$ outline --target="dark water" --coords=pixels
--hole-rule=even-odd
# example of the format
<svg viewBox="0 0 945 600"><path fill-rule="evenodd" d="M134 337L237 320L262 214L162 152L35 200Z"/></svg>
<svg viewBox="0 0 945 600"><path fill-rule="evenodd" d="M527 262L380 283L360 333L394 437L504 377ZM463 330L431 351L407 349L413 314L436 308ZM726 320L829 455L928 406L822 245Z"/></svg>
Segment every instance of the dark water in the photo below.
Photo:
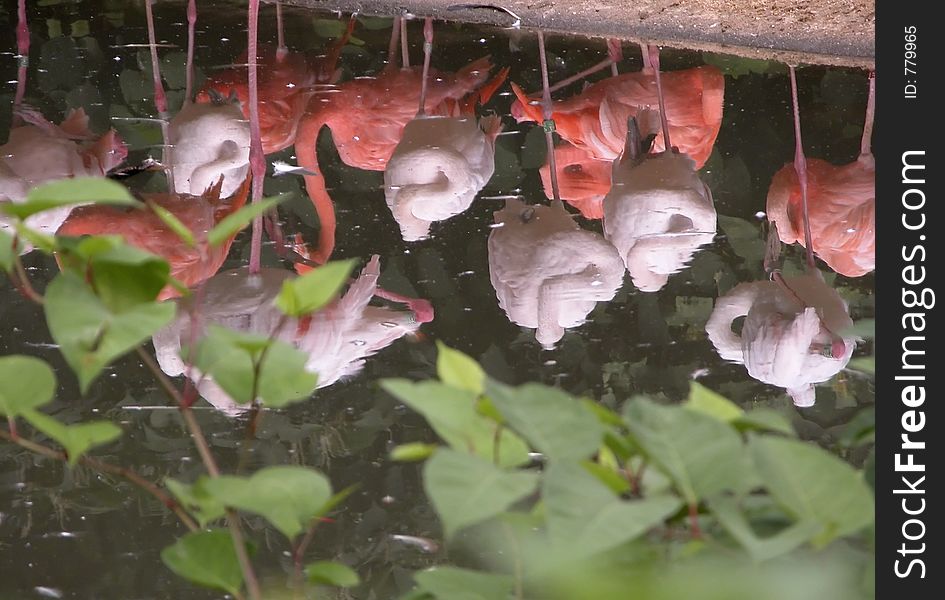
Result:
<svg viewBox="0 0 945 600"><path fill-rule="evenodd" d="M508 113L513 97L506 84L485 109L503 116L505 131L497 140L495 175L466 212L433 226L431 239L405 243L384 201L383 174L343 165L327 131L320 136L319 157L339 220L334 258L380 256L383 287L433 303L435 319L368 358L363 369L287 410L266 412L249 465L302 464L323 469L337 489L359 484L334 521L320 527L309 555L355 565L365 583L349 597L394 598L409 589L412 570L449 558L443 551L427 553L392 536L440 537L434 515L423 496L418 466L385 460L392 445L434 437L421 420L376 387L377 379L389 376L424 378L434 375L436 339L478 358L491 375L511 383L540 380L615 406L636 392L683 400L693 377L745 407L768 406L790 413L803 437L831 447L850 418L875 400L869 378L847 369L817 387L817 404L797 410L783 390L749 378L744 366L722 361L704 332L714 299L740 282L763 279L761 213L773 174L794 156L788 71L781 65L666 48L661 57L665 72L714 63L725 72L724 116L714 149L700 176L713 192L720 234L657 293L639 293L628 279L610 302L599 302L582 326L570 328L552 351L535 342L535 331L514 325L499 306L490 278L487 244L495 212L509 195L548 204L537 169L547 160L543 136L534 123L516 124ZM9 444L0 446L0 598L211 598L219 595L194 589L162 566L158 553L185 529L156 502L122 480L40 459ZM29 3L32 41L26 101L57 123L68 107L84 106L97 133L114 126L130 147L127 165L160 155L160 128L142 119L155 116L146 47L147 39L142 2ZM5 280L0 285L0 353L38 355L58 369L59 391L51 412L68 423L96 416L122 425L124 437L96 453L158 482L167 476L190 481L203 471L180 419L133 355L117 362L84 395L51 341L40 309L26 301ZM805 148L809 156L844 165L858 156L867 91L866 72L813 66L798 71ZM531 32L437 23L433 66L442 71L457 71L473 59L490 54L493 64L510 67L509 79L529 91L540 89L536 38ZM198 80L235 61L245 49L245 12L236 4L199 2L196 61ZM183 3L161 2L154 9L160 53L172 113L182 102L186 23ZM391 20L364 19L340 57L341 82L378 74L385 65ZM286 39L292 51L322 52L339 29L338 16L286 9ZM603 41L552 35L548 40L550 75L555 82L604 58ZM266 194L295 192L281 208L286 233L301 232L314 241L315 216L300 176L267 177ZM244 423L201 403L198 416L224 469L235 468ZM281 536L250 517L247 530L258 543L262 576L281 581L290 564ZM826 280L849 304L853 321L873 318L873 275L853 279L826 273ZM16 80L15 44L8 35L1 65L6 84L0 96L0 123L7 128ZM23 260L40 291L58 269L53 261L33 252ZM158 191L166 185L162 173L141 173L125 180L136 191ZM249 233L237 239L222 270L247 264ZM639 48L625 43L621 73L639 71L643 65ZM422 60L421 23L413 20L408 25L412 64ZM262 6L261 37L275 43L274 8ZM787 249L788 271L802 268L801 248ZM263 257L266 266L288 268L268 245ZM291 147L267 159L272 162L296 163ZM601 232L601 221L576 218L582 229ZM872 355L870 341L858 344L854 357ZM560 99L580 92L580 82L554 95ZM15 12L0 15L12 32Z"/></svg>

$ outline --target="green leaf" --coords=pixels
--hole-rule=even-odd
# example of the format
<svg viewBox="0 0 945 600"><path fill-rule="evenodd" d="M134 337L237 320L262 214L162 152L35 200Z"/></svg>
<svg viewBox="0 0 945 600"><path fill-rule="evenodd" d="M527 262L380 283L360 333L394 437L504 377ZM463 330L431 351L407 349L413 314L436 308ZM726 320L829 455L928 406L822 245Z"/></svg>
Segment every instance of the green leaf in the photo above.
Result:
<svg viewBox="0 0 945 600"><path fill-rule="evenodd" d="M841 446L849 448L854 448L868 443L872 443L875 439L875 407L871 406L860 411L847 423L839 437L838 442Z"/></svg>
<svg viewBox="0 0 945 600"><path fill-rule="evenodd" d="M196 241L191 230L170 211L154 202L149 202L148 206L152 212L188 246L191 247L196 247Z"/></svg>
<svg viewBox="0 0 945 600"><path fill-rule="evenodd" d="M765 486L786 512L799 520L817 521L823 528L813 541L816 546L825 545L834 539L853 533L872 523L874 518L874 505L873 496L862 475L845 462L812 444L780 437L755 437L750 442L750 448L756 465Z"/></svg>
<svg viewBox="0 0 945 600"><path fill-rule="evenodd" d="M439 600L496 600L509 598L513 592L514 580L510 575L480 572L451 566L439 566L417 573L414 577L420 590L432 595Z"/></svg>
<svg viewBox="0 0 945 600"><path fill-rule="evenodd" d="M186 484L170 478L165 480L165 485L186 510L196 518L202 527L215 520L221 518L225 515L225 505L206 491L204 484L209 478L202 476L193 484Z"/></svg>
<svg viewBox="0 0 945 600"><path fill-rule="evenodd" d="M848 367L871 375L875 374L875 356L868 356L866 357L860 357L853 359L848 363Z"/></svg>
<svg viewBox="0 0 945 600"><path fill-rule="evenodd" d="M15 229L21 242L25 242L42 251L51 254L56 250L57 244L57 239L55 236L46 234L28 227L22 222L15 222Z"/></svg>
<svg viewBox="0 0 945 600"><path fill-rule="evenodd" d="M499 466L517 466L528 462L528 447L523 440L510 430L503 428L492 420L480 414L477 409L476 394L433 381L415 383L400 379L390 379L380 382L383 389L423 416L438 435L454 450L475 455L486 460L495 461L497 450Z"/></svg>
<svg viewBox="0 0 945 600"><path fill-rule="evenodd" d="M65 449L70 466L74 466L83 454L91 448L95 446L106 444L120 437L122 430L113 423L105 421L93 421L70 425L63 424L54 418L39 412L31 410L26 410L20 414L34 427L59 443Z"/></svg>
<svg viewBox="0 0 945 600"><path fill-rule="evenodd" d="M447 539L452 537L459 529L483 521L500 513L517 501L525 497L534 490L538 480L537 473L505 471L480 458L448 449L440 449L424 466L424 487L443 524Z"/></svg>
<svg viewBox="0 0 945 600"><path fill-rule="evenodd" d="M552 542L566 548L570 559L578 560L615 547L639 537L677 511L682 504L679 498L668 496L655 496L640 500L625 501L620 499L605 485L579 464L567 462L558 462L550 465L543 476L542 493L549 534Z"/></svg>
<svg viewBox="0 0 945 600"><path fill-rule="evenodd" d="M730 498L718 497L709 501L709 508L729 534L749 553L756 562L762 562L788 553L795 549L820 532L822 527L816 521L802 520L764 539L758 537L745 517L740 511L735 501Z"/></svg>
<svg viewBox="0 0 945 600"><path fill-rule="evenodd" d="M627 423L631 433L653 463L669 476L689 504L696 504L700 499L725 490L744 491L755 484L756 478L741 439L735 429L713 417L677 406L658 405L644 398L635 398L628 405L626 412Z"/></svg>
<svg viewBox="0 0 945 600"><path fill-rule="evenodd" d="M210 326L206 336L199 341L193 354L193 364L203 372L211 375L216 383L238 404L248 404L253 401L254 365L259 361L259 379L256 383L257 399L267 406L277 408L310 396L317 384L317 375L306 370L308 355L285 342L256 335L233 331L217 326Z"/></svg>
<svg viewBox="0 0 945 600"><path fill-rule="evenodd" d="M39 185L31 189L24 203L0 203L0 212L24 219L34 214L62 206L91 203L136 206L141 205L123 185L107 178L97 177L77 177Z"/></svg>
<svg viewBox="0 0 945 600"><path fill-rule="evenodd" d="M749 265L759 263L764 259L765 243L761 236L759 225L740 218L718 214L718 224L727 238L729 243L736 253Z"/></svg>
<svg viewBox="0 0 945 600"><path fill-rule="evenodd" d="M82 393L86 392L90 384L109 363L149 339L155 332L173 319L176 307L170 303L150 303L140 304L121 312L113 312L97 297L83 280L73 273L63 272L57 276L46 289L44 309L51 335L58 344L66 361L77 374Z"/></svg>
<svg viewBox="0 0 945 600"><path fill-rule="evenodd" d="M234 595L239 595L244 580L232 538L227 530L215 529L216 530L191 532L161 552L161 559L174 573L193 583L207 587L223 590Z"/></svg>
<svg viewBox="0 0 945 600"><path fill-rule="evenodd" d="M21 250L22 244L18 244L15 248L16 239L5 231L0 228L0 269L8 274L12 272L15 259Z"/></svg>
<svg viewBox="0 0 945 600"><path fill-rule="evenodd" d="M437 340L437 375L442 382L453 387L470 391L478 395L482 394L485 374L477 362L467 355L457 350L451 348Z"/></svg>
<svg viewBox="0 0 945 600"><path fill-rule="evenodd" d="M330 483L322 474L307 468L295 466L275 466L262 469L250 477L222 476L203 482L203 487L209 495L225 505L261 515L271 523L290 540L306 529L311 520L322 515L331 497Z"/></svg>
<svg viewBox="0 0 945 600"><path fill-rule="evenodd" d="M120 312L145 303L153 302L167 283L169 276L169 264L163 259L121 242L110 249L95 254L89 261L92 278L97 294L111 311Z"/></svg>
<svg viewBox="0 0 945 600"><path fill-rule="evenodd" d="M425 460L431 456L439 446L435 444L430 444L419 442L415 442L396 446L390 451L390 459L394 461L405 462L413 462Z"/></svg>
<svg viewBox="0 0 945 600"><path fill-rule="evenodd" d="M579 401L560 389L532 383L513 388L489 379L486 383L486 393L506 419L510 426L528 440L532 446L552 459L582 459L594 454L600 446L605 430L595 414Z"/></svg>
<svg viewBox="0 0 945 600"><path fill-rule="evenodd" d="M246 206L227 216L223 219L207 233L208 244L212 247L221 246L236 235L240 231L250 224L256 217L262 215L289 197L284 195L273 198L264 199Z"/></svg>
<svg viewBox="0 0 945 600"><path fill-rule="evenodd" d="M341 563L328 561L319 561L307 565L305 569L305 575L310 583L329 585L339 587L352 587L360 584L360 579L357 573L349 567Z"/></svg>
<svg viewBox="0 0 945 600"><path fill-rule="evenodd" d="M52 400L56 390L56 378L52 369L43 361L34 357L18 355L0 357L0 414L13 418L25 412L42 406Z"/></svg>
<svg viewBox="0 0 945 600"><path fill-rule="evenodd" d="M774 410L765 408L758 408L745 413L733 423L739 430L752 430L769 431L779 433L793 437L797 435L789 418L782 414Z"/></svg>
<svg viewBox="0 0 945 600"><path fill-rule="evenodd" d="M288 316L297 317L309 314L322 308L337 296L343 287L349 281L350 274L355 265L355 259L340 261L334 261L318 267L299 277L285 280L281 290L274 302L279 309Z"/></svg>
<svg viewBox="0 0 945 600"><path fill-rule="evenodd" d="M724 422L729 423L738 419L744 414L744 410L739 407L723 396L703 386L693 380L690 384L690 391L688 399L684 406L688 409L703 413Z"/></svg>

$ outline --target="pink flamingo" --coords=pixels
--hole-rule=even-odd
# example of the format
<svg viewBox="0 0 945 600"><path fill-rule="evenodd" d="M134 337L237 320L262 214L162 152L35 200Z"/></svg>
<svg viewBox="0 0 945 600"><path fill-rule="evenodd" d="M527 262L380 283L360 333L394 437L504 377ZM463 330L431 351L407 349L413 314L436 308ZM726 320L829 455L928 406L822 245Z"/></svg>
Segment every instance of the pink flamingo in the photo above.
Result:
<svg viewBox="0 0 945 600"><path fill-rule="evenodd" d="M817 159L805 160L800 145L802 172L797 172L790 163L776 173L769 189L767 200L767 213L770 220L776 223L782 242L790 244L796 242L806 246L802 205L802 177L806 182L806 191L813 252L825 261L831 269L845 276L858 277L875 270L875 161L870 149L875 106L875 76L869 73L869 95L859 157L854 162L839 166ZM795 112L796 130L799 138L799 114Z"/></svg>

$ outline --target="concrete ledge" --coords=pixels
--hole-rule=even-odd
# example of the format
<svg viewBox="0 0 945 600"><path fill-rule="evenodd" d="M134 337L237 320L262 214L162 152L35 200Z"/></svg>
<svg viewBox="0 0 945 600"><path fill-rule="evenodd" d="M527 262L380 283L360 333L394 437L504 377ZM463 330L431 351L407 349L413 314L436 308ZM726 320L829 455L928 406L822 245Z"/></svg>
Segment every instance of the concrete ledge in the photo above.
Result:
<svg viewBox="0 0 945 600"><path fill-rule="evenodd" d="M875 0L486 0L481 2L507 8L520 17L522 27L597 37L613 37L635 42L645 41L664 45L732 54L752 58L773 59L788 63L823 64L869 68L874 66ZM516 20L501 10L482 8L447 9L458 4L480 4L474 1L454 0L285 0L290 4L320 9L388 16L408 13L419 16L433 16L440 19L508 26Z"/></svg>

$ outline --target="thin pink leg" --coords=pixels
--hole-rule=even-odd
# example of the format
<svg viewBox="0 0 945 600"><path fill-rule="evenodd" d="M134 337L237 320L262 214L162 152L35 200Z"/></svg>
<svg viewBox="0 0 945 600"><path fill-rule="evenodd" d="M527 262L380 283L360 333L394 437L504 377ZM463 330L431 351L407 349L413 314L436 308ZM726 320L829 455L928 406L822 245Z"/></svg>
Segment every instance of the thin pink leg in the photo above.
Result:
<svg viewBox="0 0 945 600"><path fill-rule="evenodd" d="M607 40L608 55L611 62L610 68L612 76L615 77L619 75L618 65L623 59L621 40L611 38Z"/></svg>
<svg viewBox="0 0 945 600"><path fill-rule="evenodd" d="M398 16L393 18L392 31L387 53L387 62L386 69L394 69L397 65L397 49L400 38L400 25L402 18Z"/></svg>
<svg viewBox="0 0 945 600"><path fill-rule="evenodd" d="M277 35L277 51L276 56L277 60L281 62L288 54L288 50L285 41L284 32L283 9L281 0L276 0Z"/></svg>
<svg viewBox="0 0 945 600"><path fill-rule="evenodd" d="M433 33L433 21L432 17L426 17L424 24L424 43L423 47L424 53L424 61L423 65L421 87L419 101L418 116L425 116L425 104L427 95L429 71L432 53Z"/></svg>
<svg viewBox="0 0 945 600"><path fill-rule="evenodd" d="M794 66L789 66L789 72L791 85L795 138L796 145L795 149L794 168L798 178L801 190L807 264L809 269L815 269L815 264L812 243L812 236L810 228L808 202L808 184L806 159L803 150L796 78Z"/></svg>
<svg viewBox="0 0 945 600"><path fill-rule="evenodd" d="M643 65L643 71L652 71L653 67L650 57L647 44L641 43L640 45L642 53Z"/></svg>
<svg viewBox="0 0 945 600"><path fill-rule="evenodd" d="M257 69L258 53L257 48L259 0L250 0L249 5L248 28L248 68L249 114L251 140L250 153L250 167L252 178L252 202L256 203L262 198L263 184L266 168L266 163L261 141L261 137L258 107L258 90ZM263 220L260 215L253 220L249 269L251 274L259 273L261 266L261 255Z"/></svg>
<svg viewBox="0 0 945 600"><path fill-rule="evenodd" d="M152 7L153 0L145 0L146 17L148 29L148 34L153 81L155 105L161 124L163 144L163 160L166 165L173 164L172 149L169 139L169 129L168 122L169 116L165 92L163 87L158 57ZM169 189L173 191L175 189L172 170L168 168L164 171L168 182Z"/></svg>
<svg viewBox="0 0 945 600"><path fill-rule="evenodd" d="M410 64L407 31L407 19L402 17L400 19L400 26L401 50L402 54L401 67L405 69L409 68Z"/></svg>
<svg viewBox="0 0 945 600"><path fill-rule="evenodd" d="M16 29L18 69L16 89L13 108L13 116L12 125L15 126L19 123L20 118L17 114L17 110L21 105L25 96L26 82L29 60L30 35L28 25L26 9L26 0L18 0L18 23Z"/></svg>
<svg viewBox="0 0 945 600"><path fill-rule="evenodd" d="M871 155L871 143L874 120L875 104L875 72L871 71L869 74L869 93L864 128L861 143L861 156Z"/></svg>
<svg viewBox="0 0 945 600"><path fill-rule="evenodd" d="M374 295L380 298L393 302L406 304L413 313L416 321L421 324L433 321L434 315L434 310L432 304L427 300L400 295L377 287L375 291Z"/></svg>
<svg viewBox="0 0 945 600"><path fill-rule="evenodd" d="M654 71L657 88L658 99L662 128L664 139L664 147L665 151L672 152L673 148L671 144L667 113L666 112L665 101L661 85L659 54L659 50L657 46L653 45L648 47L647 52L649 55L649 61Z"/></svg>
<svg viewBox="0 0 945 600"><path fill-rule="evenodd" d="M549 83L546 52L543 34L539 29L538 34L540 64L543 90L542 95L543 127L545 135L554 203L563 207L560 196L560 191L557 174L553 135L555 128L553 117L553 108Z"/></svg>
<svg viewBox="0 0 945 600"><path fill-rule="evenodd" d="M193 83L193 64L195 40L195 26L197 15L196 11L195 0L189 0L187 10L188 34L188 41L186 66L185 102L191 102L193 99L192 95Z"/></svg>

